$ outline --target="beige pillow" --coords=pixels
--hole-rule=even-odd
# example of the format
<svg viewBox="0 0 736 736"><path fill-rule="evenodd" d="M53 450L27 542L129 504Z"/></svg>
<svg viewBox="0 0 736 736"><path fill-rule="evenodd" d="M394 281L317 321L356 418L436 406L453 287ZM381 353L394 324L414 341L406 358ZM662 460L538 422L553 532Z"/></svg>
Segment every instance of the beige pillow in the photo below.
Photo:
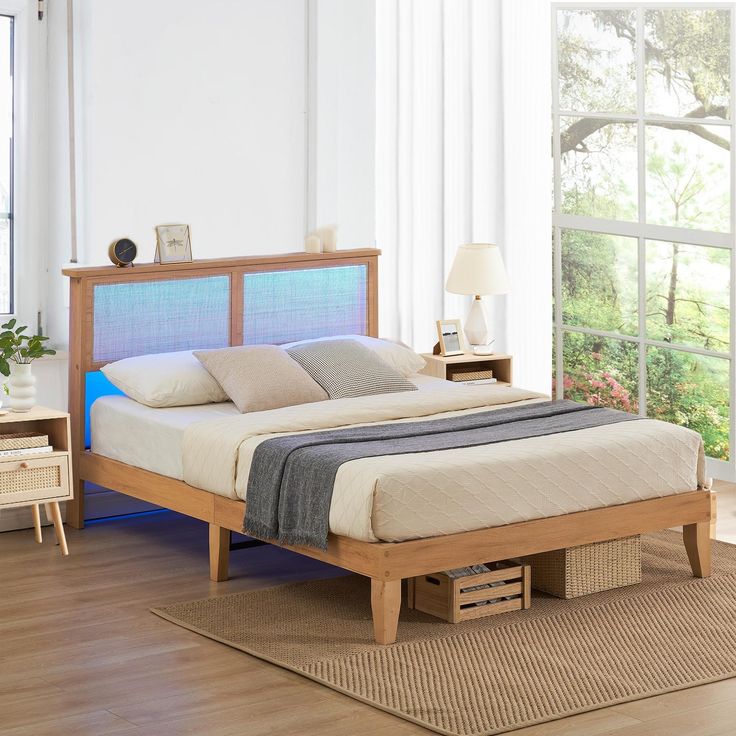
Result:
<svg viewBox="0 0 736 736"><path fill-rule="evenodd" d="M196 357L219 384L237 407L241 413L260 411L325 400L329 397L324 389L294 360L281 347L270 345L256 345L194 352Z"/></svg>

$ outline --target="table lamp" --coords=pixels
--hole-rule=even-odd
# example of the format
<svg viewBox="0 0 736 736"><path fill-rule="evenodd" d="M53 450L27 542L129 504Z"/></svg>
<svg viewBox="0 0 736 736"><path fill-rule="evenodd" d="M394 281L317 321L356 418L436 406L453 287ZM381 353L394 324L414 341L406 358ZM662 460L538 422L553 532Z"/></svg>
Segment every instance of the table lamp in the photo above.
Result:
<svg viewBox="0 0 736 736"><path fill-rule="evenodd" d="M482 296L509 292L509 282L499 246L493 244L473 243L459 246L446 282L446 290L452 293L475 296L464 325L466 338L473 347L473 352L477 354L492 354L489 321Z"/></svg>

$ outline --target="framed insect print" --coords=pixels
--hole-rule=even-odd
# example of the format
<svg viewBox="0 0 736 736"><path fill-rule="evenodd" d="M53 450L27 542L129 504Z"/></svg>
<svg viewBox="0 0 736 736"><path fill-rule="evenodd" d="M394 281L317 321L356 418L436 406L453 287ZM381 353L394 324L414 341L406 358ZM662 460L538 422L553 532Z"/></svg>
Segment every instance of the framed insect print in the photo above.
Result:
<svg viewBox="0 0 736 736"><path fill-rule="evenodd" d="M154 262L167 263L188 262L192 262L192 251L191 244L190 229L188 225L183 225L174 224L170 225L160 225L156 227L157 238L156 251Z"/></svg>

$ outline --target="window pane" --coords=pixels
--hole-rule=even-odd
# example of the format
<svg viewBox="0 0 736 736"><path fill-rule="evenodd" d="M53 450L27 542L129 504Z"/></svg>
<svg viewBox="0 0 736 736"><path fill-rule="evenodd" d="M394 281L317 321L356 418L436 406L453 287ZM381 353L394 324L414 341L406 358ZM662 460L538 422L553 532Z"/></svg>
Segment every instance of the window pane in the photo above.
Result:
<svg viewBox="0 0 736 736"><path fill-rule="evenodd" d="M8 313L11 309L10 297L11 291L10 257L11 249L11 223L9 217L12 205L11 194L11 181L12 122L13 106L12 56L12 19L6 16L0 16L0 313Z"/></svg>
<svg viewBox="0 0 736 736"><path fill-rule="evenodd" d="M633 335L638 334L637 285L637 239L584 231L562 230L562 302L564 323L612 332Z"/></svg>
<svg viewBox="0 0 736 736"><path fill-rule="evenodd" d="M635 112L636 103L635 56L636 10L559 10L557 14L558 36L558 69L561 110L585 112Z"/></svg>
<svg viewBox="0 0 736 736"><path fill-rule="evenodd" d="M638 349L635 343L567 332L563 339L564 385L564 397L573 400L594 405L606 406L634 413L638 412Z"/></svg>
<svg viewBox="0 0 736 736"><path fill-rule="evenodd" d="M730 79L730 11L723 9L681 9L647 10L645 15L646 37L646 113L675 117L729 117Z"/></svg>
<svg viewBox="0 0 736 736"><path fill-rule="evenodd" d="M721 232L730 232L730 130L724 126L682 125L682 130L647 124L646 141L647 170L646 174L647 222L655 224Z"/></svg>
<svg viewBox="0 0 736 736"><path fill-rule="evenodd" d="M557 331L553 328L551 362L552 368L552 377L550 395L552 399L557 399L557 390L556 357Z"/></svg>
<svg viewBox="0 0 736 736"><path fill-rule="evenodd" d="M561 118L561 192L563 213L629 221L637 219L637 168L636 125L626 123L614 123L600 118Z"/></svg>
<svg viewBox="0 0 736 736"><path fill-rule="evenodd" d="M729 334L730 250L656 241L648 241L646 246L647 332L649 338L720 351L729 352Z"/></svg>
<svg viewBox="0 0 736 736"><path fill-rule="evenodd" d="M668 349L649 348L647 352L647 413L649 417L688 427L700 433L703 438L707 456L727 460L729 455L729 360Z"/></svg>

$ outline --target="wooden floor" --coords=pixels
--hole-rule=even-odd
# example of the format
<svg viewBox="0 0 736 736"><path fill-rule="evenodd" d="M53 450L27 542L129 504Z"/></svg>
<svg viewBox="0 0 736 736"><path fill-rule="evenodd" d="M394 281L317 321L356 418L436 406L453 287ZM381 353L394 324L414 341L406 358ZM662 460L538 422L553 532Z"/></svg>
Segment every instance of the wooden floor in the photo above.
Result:
<svg viewBox="0 0 736 736"><path fill-rule="evenodd" d="M71 556L62 560L45 529L46 544L37 547L30 530L0 534L0 735L17 736L130 734L136 736L198 735L399 736L430 733L312 682L169 624L148 612L155 605L338 573L332 568L273 547L237 551L232 554L232 581L214 585L207 580L206 526L168 512L90 524L83 532L68 531ZM730 680L516 731L514 736L677 736L717 736L736 733L736 680ZM718 537L736 543L736 486L720 485Z"/></svg>

